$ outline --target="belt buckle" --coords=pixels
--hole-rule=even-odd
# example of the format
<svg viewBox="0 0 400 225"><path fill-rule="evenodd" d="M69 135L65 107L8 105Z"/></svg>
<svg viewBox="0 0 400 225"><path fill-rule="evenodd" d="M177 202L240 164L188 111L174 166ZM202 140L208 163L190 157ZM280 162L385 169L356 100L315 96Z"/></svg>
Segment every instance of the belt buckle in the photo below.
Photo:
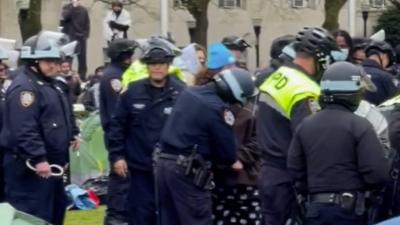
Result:
<svg viewBox="0 0 400 225"><path fill-rule="evenodd" d="M354 202L355 198L354 194L347 192L345 192L341 194L340 204L342 208L349 209L349 210L353 209L355 201Z"/></svg>

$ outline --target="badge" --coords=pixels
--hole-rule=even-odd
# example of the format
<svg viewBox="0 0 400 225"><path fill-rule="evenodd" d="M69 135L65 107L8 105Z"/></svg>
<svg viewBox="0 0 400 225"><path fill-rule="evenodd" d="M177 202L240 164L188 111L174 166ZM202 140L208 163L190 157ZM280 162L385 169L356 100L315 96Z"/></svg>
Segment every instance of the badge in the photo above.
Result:
<svg viewBox="0 0 400 225"><path fill-rule="evenodd" d="M163 110L164 114L169 115L170 115L172 111L172 107L168 107L164 108L164 112Z"/></svg>
<svg viewBox="0 0 400 225"><path fill-rule="evenodd" d="M136 109L144 109L145 108L145 104L133 104L133 107Z"/></svg>
<svg viewBox="0 0 400 225"><path fill-rule="evenodd" d="M309 99L308 102L309 108L310 110L313 114L321 110L321 108L318 102L314 99Z"/></svg>
<svg viewBox="0 0 400 225"><path fill-rule="evenodd" d="M231 111L226 109L224 112L224 117L225 123L231 126L233 126L233 125L235 122L235 118L232 112Z"/></svg>
<svg viewBox="0 0 400 225"><path fill-rule="evenodd" d="M20 101L22 106L24 107L28 107L32 105L35 99L34 93L29 91L24 91L20 93Z"/></svg>
<svg viewBox="0 0 400 225"><path fill-rule="evenodd" d="M113 79L110 81L112 89L116 92L117 92L117 93L121 91L122 87L121 81L118 79Z"/></svg>

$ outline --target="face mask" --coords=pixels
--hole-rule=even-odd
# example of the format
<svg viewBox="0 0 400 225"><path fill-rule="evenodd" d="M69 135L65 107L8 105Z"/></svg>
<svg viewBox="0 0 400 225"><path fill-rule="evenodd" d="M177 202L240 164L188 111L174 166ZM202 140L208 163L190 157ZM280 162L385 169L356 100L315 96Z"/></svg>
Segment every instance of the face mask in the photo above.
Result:
<svg viewBox="0 0 400 225"><path fill-rule="evenodd" d="M339 51L331 51L331 55L332 57L335 62L342 61L346 61L348 54L343 53L345 52Z"/></svg>
<svg viewBox="0 0 400 225"><path fill-rule="evenodd" d="M340 50L346 57L347 59L349 54L349 49L347 48L341 48Z"/></svg>

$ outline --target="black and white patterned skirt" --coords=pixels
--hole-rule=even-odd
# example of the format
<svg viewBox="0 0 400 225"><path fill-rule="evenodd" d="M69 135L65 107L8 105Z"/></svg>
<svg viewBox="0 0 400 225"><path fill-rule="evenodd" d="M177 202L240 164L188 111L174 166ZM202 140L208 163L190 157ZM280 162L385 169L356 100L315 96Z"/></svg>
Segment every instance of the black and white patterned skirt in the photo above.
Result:
<svg viewBox="0 0 400 225"><path fill-rule="evenodd" d="M258 189L254 186L241 185L237 185L233 187L216 187L213 191L212 195L213 199L213 225L261 225L261 220L262 216L261 212L261 208Z"/></svg>

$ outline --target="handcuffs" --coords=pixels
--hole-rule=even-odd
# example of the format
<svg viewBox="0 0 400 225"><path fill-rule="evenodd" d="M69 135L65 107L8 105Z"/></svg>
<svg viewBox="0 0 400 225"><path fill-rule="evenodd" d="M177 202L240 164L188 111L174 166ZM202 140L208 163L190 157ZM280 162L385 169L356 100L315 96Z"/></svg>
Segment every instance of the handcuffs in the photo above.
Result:
<svg viewBox="0 0 400 225"><path fill-rule="evenodd" d="M50 175L55 177L59 177L63 176L64 172L64 168L59 165L54 164L50 164L52 165L49 165L50 169ZM32 160L28 159L26 161L26 166L33 171L37 171L35 167L32 166L31 161ZM57 172L53 172L53 168L55 171Z"/></svg>

